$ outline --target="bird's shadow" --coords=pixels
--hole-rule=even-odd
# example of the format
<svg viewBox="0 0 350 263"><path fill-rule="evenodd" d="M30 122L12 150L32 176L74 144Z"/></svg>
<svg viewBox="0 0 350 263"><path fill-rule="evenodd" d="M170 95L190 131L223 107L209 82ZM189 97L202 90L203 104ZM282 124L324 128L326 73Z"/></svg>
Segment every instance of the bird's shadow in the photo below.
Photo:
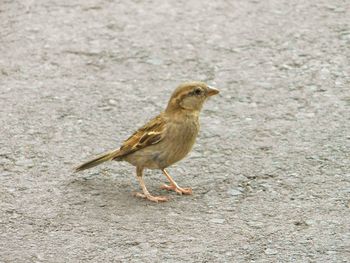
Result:
<svg viewBox="0 0 350 263"><path fill-rule="evenodd" d="M169 202L159 203L151 202L135 196L135 193L141 191L136 179L121 175L109 176L102 173L94 173L87 176L76 176L68 181L66 185L66 190L69 194L67 196L69 202L91 208L98 207L103 210L110 211L117 211L126 210L130 213L135 212L140 213L140 208L149 207L155 207L160 208L173 207L176 203L172 201L177 198L175 193L165 191L160 189L160 182L154 178L154 180L149 180L148 188L152 194L169 196L170 198Z"/></svg>

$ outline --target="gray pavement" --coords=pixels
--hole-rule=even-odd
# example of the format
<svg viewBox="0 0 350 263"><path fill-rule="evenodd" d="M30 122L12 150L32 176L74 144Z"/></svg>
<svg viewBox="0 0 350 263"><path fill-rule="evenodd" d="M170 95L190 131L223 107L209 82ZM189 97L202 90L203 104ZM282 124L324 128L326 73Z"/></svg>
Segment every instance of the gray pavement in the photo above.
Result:
<svg viewBox="0 0 350 263"><path fill-rule="evenodd" d="M350 262L350 2L338 0L304 1L290 0L180 1L121 1L99 0L56 1L2 0L0 7L0 262ZM109 163L78 174L72 174L72 167L103 151L115 148L136 129L164 108L173 89L185 80L201 80L220 88L221 94L207 103L201 117L201 132L193 151L188 158L170 168L170 172L181 186L194 188L194 196L177 196L171 192L171 202L155 204L133 197L132 193L139 190L133 167L125 163ZM156 194L166 194L158 187L167 179L158 171L148 171L146 181L150 191Z"/></svg>

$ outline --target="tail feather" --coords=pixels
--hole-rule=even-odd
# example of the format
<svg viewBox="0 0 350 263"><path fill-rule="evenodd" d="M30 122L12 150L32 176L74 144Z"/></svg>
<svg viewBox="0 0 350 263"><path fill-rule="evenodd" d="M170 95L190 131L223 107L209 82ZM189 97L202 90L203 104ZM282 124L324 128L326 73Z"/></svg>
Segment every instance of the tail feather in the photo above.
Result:
<svg viewBox="0 0 350 263"><path fill-rule="evenodd" d="M117 150L111 151L103 154L89 161L82 164L75 168L75 172L76 172L91 168L100 164L107 161L111 160L116 157L119 151L119 149Z"/></svg>

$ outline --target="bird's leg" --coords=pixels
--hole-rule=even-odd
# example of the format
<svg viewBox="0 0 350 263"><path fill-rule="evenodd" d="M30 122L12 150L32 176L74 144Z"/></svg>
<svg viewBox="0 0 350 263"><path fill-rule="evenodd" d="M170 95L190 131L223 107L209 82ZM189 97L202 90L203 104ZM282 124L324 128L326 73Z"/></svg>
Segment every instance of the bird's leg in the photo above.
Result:
<svg viewBox="0 0 350 263"><path fill-rule="evenodd" d="M142 176L143 172L143 168L137 167L137 178L141 187L143 191L143 193L136 193L136 196L147 199L154 202L163 202L168 201L168 198L164 196L152 196L148 191L146 187Z"/></svg>
<svg viewBox="0 0 350 263"><path fill-rule="evenodd" d="M192 193L192 189L190 188L183 188L179 187L175 181L173 179L167 172L165 169L162 169L162 171L169 181L170 183L170 185L165 185L167 184L162 185L161 188L169 191L172 190L173 190L179 194L182 195L182 194L191 195Z"/></svg>

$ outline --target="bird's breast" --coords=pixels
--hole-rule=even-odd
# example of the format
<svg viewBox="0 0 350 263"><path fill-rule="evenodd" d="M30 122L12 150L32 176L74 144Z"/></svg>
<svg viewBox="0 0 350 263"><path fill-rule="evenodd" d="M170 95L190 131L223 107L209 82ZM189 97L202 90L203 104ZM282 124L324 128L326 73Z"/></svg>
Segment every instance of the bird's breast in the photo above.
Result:
<svg viewBox="0 0 350 263"><path fill-rule="evenodd" d="M189 119L182 123L172 123L168 125L166 139L167 143L164 141L165 148L163 153L166 161L167 166L168 166L184 158L191 150L194 144L199 131L199 125L198 120L194 119Z"/></svg>

